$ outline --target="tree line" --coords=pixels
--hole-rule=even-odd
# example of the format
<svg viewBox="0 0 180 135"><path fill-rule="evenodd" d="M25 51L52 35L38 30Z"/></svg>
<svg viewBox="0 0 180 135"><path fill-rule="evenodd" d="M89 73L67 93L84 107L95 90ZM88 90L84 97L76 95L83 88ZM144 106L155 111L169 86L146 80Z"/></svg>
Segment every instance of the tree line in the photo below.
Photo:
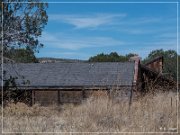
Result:
<svg viewBox="0 0 180 135"><path fill-rule="evenodd" d="M180 59L180 54L179 56L175 50L168 50L158 49L150 52L147 57L142 60L142 64L144 64L149 61L157 57L158 56L163 56L164 58L163 73L170 77L173 77L175 81L176 79L177 81L177 77L179 77L180 74L179 71L177 76L177 72L177 67L179 67L180 63L180 61L178 61L178 65L177 65L177 59ZM115 52L111 52L113 53L107 54L102 53L92 57L90 57L88 61L91 62L124 62L129 61L129 58L134 56L138 56L136 55L138 54L130 53L126 55L119 55L119 54Z"/></svg>
<svg viewBox="0 0 180 135"><path fill-rule="evenodd" d="M124 62L128 61L130 57L134 56L138 56L136 55L138 54L130 53L126 55L120 55L116 52L110 52L112 53L108 54L101 53L95 56L90 57L88 61L91 62Z"/></svg>

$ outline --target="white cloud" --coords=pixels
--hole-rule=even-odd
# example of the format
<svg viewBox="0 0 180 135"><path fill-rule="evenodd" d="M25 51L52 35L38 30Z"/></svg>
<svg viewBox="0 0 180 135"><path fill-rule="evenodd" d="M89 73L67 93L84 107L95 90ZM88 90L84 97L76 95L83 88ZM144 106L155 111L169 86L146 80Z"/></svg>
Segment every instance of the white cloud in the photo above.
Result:
<svg viewBox="0 0 180 135"><path fill-rule="evenodd" d="M44 55L53 57L70 58L87 59L91 56L96 55L91 51L86 51L89 49L96 48L98 48L94 50L104 50L104 48L118 47L117 48L117 52L126 54L131 52L139 54L141 57L145 58L150 52L151 51L157 49L162 49L166 50L171 49L176 50L177 46L176 45L176 39L171 39L171 40L164 38L155 39L151 39L147 41L133 41L135 42L129 41L123 42L119 40L109 37L83 37L85 36L79 37L73 37L60 33L56 33L52 34L48 33L43 33L41 40L45 45L45 50ZM85 51L87 52L82 51L81 49L87 50ZM123 47L121 49L120 45L121 46Z"/></svg>
<svg viewBox="0 0 180 135"><path fill-rule="evenodd" d="M86 37L80 36L82 37L76 37L64 35L59 35L59 36L55 34L43 33L42 38L41 36L40 41L48 47L48 46L52 48L59 48L71 50L77 50L87 48L99 48L104 47L117 46L125 44L125 43L119 40L109 37Z"/></svg>
<svg viewBox="0 0 180 135"><path fill-rule="evenodd" d="M113 23L115 19L117 19L122 18L126 16L126 14L107 14L103 13L105 14L96 14L76 15L78 14L68 15L69 14L63 15L53 14L49 15L49 20L52 21L62 22L70 24L76 27L77 28L92 28L97 27L101 25L105 25Z"/></svg>

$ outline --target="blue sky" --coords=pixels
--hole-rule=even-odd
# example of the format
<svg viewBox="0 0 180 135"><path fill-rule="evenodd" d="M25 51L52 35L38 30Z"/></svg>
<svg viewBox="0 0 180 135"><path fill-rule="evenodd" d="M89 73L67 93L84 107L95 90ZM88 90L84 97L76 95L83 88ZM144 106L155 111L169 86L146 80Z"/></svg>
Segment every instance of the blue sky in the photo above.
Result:
<svg viewBox="0 0 180 135"><path fill-rule="evenodd" d="M143 59L148 55L150 51L157 49L162 49L166 50L170 49L177 50L177 28L176 30L177 14L176 3L148 4L150 3L138 4L127 4L123 3L109 4L95 3L91 4L87 3L66 4L58 3L49 3L49 7L47 12L49 17L49 21L44 30L40 40L44 45L40 52L35 55L38 57L54 57L59 58L86 59L97 54L102 53L108 53L116 51L120 54L124 55L130 53L135 53L139 54Z"/></svg>

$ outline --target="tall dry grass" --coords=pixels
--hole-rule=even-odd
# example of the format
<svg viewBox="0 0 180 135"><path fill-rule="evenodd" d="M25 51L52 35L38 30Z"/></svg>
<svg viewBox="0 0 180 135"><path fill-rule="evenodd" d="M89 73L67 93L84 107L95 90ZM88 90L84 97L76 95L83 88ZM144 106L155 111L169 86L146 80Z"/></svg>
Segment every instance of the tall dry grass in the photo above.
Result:
<svg viewBox="0 0 180 135"><path fill-rule="evenodd" d="M167 132L166 134L170 134L169 132L177 132L177 108L178 106L177 101L177 97L176 93L159 93L155 95L147 95L132 102L132 104L129 108L129 102L115 102L109 99L100 97L96 98L91 97L86 101L79 105L67 104L60 106L43 107L36 105L29 107L22 103L13 104L13 103L10 104L3 109L3 131L6 132ZM94 134L90 133L88 134ZM111 134L107 133L105 134Z"/></svg>

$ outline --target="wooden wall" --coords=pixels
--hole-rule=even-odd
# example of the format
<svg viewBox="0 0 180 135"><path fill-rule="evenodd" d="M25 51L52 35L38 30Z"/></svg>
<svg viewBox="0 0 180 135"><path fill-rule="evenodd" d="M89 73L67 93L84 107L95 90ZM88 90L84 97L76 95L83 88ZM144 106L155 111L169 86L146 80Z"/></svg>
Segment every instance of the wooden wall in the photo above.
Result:
<svg viewBox="0 0 180 135"><path fill-rule="evenodd" d="M129 98L131 90L131 87L127 87L129 88L123 88L120 90L84 90L48 90L32 90L32 104L39 104L44 106L53 105L51 104L58 105L64 103L80 103L85 99L91 97L98 98L96 97L106 98L113 97L111 98L122 99Z"/></svg>
<svg viewBox="0 0 180 135"><path fill-rule="evenodd" d="M144 65L151 69L157 72L162 73L163 67L163 57L158 57L149 62Z"/></svg>
<svg viewBox="0 0 180 135"><path fill-rule="evenodd" d="M101 91L94 90L96 91L90 90L58 90L33 90L32 93L32 104L36 104L35 103L42 105L50 105L55 104L57 105L63 103L79 103L84 99L92 96L95 97L103 97L107 96L107 90Z"/></svg>
<svg viewBox="0 0 180 135"><path fill-rule="evenodd" d="M59 91L59 102L62 103L78 103L82 101L83 99L83 91L67 91L63 90L65 91Z"/></svg>
<svg viewBox="0 0 180 135"><path fill-rule="evenodd" d="M42 90L38 91L40 90L34 90L33 93L32 99L33 97L32 101L33 99L33 104L36 103L40 104L41 105L45 105L58 104L58 91L54 91Z"/></svg>

